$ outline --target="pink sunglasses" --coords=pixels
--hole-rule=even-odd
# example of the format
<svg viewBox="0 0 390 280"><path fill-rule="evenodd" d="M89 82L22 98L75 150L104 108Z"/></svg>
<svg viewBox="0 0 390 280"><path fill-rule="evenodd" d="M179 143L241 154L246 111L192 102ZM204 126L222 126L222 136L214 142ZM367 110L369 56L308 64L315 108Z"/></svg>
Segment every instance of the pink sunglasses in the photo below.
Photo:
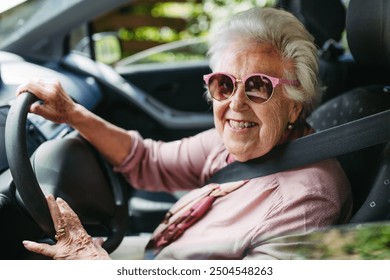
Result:
<svg viewBox="0 0 390 280"><path fill-rule="evenodd" d="M249 74L242 79L238 79L231 75L226 73L217 72L205 75L203 78L212 97L216 100L221 101L229 99L235 92L237 83L240 82L244 84L245 92L246 95L249 100L256 103L265 103L270 100L274 92L275 87L280 84L284 84L296 86L300 85L299 80L289 80L272 77L264 74L258 73Z"/></svg>

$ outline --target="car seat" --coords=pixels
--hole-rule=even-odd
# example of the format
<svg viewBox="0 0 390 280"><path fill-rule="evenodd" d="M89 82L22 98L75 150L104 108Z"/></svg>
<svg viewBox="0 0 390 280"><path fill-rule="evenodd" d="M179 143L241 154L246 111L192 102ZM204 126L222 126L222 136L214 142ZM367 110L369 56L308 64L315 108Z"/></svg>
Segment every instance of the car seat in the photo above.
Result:
<svg viewBox="0 0 390 280"><path fill-rule="evenodd" d="M278 0L275 7L284 9L292 13L303 23L306 28L313 36L315 40L315 44L320 48L324 46L325 43L331 39L337 42L341 40L343 32L345 28L345 21L346 11L345 7L340 0L329 0L325 1L321 0ZM332 13L332 17L328 15Z"/></svg>
<svg viewBox="0 0 390 280"><path fill-rule="evenodd" d="M346 23L346 1L340 0L278 0L276 6L289 11L299 19L313 36L318 49L319 57L319 79L323 88L323 101L326 101L356 87L367 85L368 80L371 84L378 83L385 83L388 78L386 72L380 71L372 64L368 64L363 68L356 64L348 50L344 41L344 34Z"/></svg>
<svg viewBox="0 0 390 280"><path fill-rule="evenodd" d="M354 204L353 216L350 223L361 223L387 220L390 215L390 144L384 143L348 154L339 157L340 162L345 170L351 182ZM390 1L384 0L351 0L347 12L347 19L346 23L348 43L355 63L355 67L364 70L375 68L377 72L388 73L390 66ZM360 86L324 103L308 117L308 122L318 131L358 119L390 108L390 77L389 76L384 84ZM350 77L356 79L361 79L361 77Z"/></svg>
<svg viewBox="0 0 390 280"><path fill-rule="evenodd" d="M339 0L279 0L275 6L281 8L290 12L298 18L313 36L318 49L319 57L319 78L323 87L323 97L324 101L332 98L345 91L348 85L347 76L349 60L348 56L344 56L345 51L341 44L345 27L346 9L344 4Z"/></svg>

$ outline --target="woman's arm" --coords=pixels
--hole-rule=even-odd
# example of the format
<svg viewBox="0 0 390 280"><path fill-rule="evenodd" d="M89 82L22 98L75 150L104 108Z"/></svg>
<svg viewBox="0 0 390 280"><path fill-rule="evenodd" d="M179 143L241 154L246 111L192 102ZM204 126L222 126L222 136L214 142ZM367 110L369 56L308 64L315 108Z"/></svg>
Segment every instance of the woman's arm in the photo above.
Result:
<svg viewBox="0 0 390 280"><path fill-rule="evenodd" d="M182 190L188 190L202 186L209 176L222 167L226 165L226 159L228 154L223 145L221 138L215 129L210 129L190 137L183 138L179 140L170 142L154 141L150 139L143 139L139 134L134 131L129 132L132 138L132 151L126 159L121 165L116 167L116 171L121 172L134 187L152 191L163 191L170 192Z"/></svg>
<svg viewBox="0 0 390 280"><path fill-rule="evenodd" d="M132 144L132 139L127 131L106 121L78 104L76 104L75 110L72 116L72 120L67 124L71 125L75 129L101 153L105 156L108 161L114 166L116 166L120 164L130 152Z"/></svg>
<svg viewBox="0 0 390 280"><path fill-rule="evenodd" d="M109 162L115 166L120 164L130 152L132 144L132 140L127 131L108 122L84 108L84 107L74 102L64 90L59 81L50 81L38 79L39 80L32 80L22 84L17 91L18 95L24 92L29 91L39 98L43 102L37 102L31 105L30 112L40 115L47 119L57 123L66 123L73 127L101 153L106 157Z"/></svg>

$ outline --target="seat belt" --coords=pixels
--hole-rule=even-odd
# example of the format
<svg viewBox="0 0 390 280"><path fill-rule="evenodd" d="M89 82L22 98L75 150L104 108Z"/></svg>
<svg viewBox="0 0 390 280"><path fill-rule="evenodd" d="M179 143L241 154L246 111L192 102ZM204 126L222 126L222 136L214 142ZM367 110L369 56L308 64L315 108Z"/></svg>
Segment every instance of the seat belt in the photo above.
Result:
<svg viewBox="0 0 390 280"><path fill-rule="evenodd" d="M356 120L299 138L275 147L268 153L258 158L252 159L246 162L240 162L236 161L221 169L210 178L206 183L223 183L259 177L290 169L327 159L332 158L378 144L387 142L390 138L390 109Z"/></svg>

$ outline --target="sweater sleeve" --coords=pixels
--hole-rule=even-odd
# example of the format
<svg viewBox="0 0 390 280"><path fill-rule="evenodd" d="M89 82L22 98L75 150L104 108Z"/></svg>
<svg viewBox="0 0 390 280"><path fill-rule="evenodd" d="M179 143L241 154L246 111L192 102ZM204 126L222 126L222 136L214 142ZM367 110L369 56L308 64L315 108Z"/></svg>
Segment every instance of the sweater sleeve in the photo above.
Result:
<svg viewBox="0 0 390 280"><path fill-rule="evenodd" d="M133 140L133 145L129 155L125 159L119 166L115 167L115 171L122 173L132 186L136 188L152 191L168 191L189 190L200 186L200 180L203 168L212 149L222 141L215 129L210 129L194 136L175 141L169 142L156 141L149 139L143 139L137 131L128 131Z"/></svg>

